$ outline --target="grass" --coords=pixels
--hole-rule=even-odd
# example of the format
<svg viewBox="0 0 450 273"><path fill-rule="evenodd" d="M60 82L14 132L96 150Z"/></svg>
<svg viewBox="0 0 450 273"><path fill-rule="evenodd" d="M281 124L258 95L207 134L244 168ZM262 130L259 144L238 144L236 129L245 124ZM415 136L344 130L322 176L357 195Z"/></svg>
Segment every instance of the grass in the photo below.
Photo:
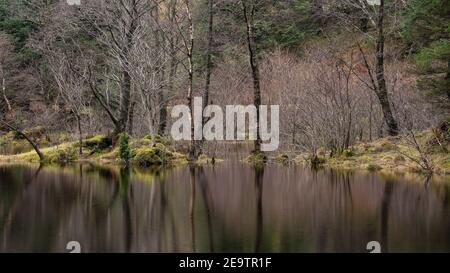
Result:
<svg viewBox="0 0 450 273"><path fill-rule="evenodd" d="M324 153L322 154L323 162L322 166L341 169L363 169L371 171L386 170L401 172L425 172L416 161L410 158L419 159L421 154L403 137L387 137L368 143L362 143L355 145L344 151L341 155L330 157ZM425 131L416 135L418 142L423 149L433 165L435 173L445 175L450 173L450 154L442 149L442 147L428 144L433 137L432 131ZM310 156L307 154L301 154L295 160L296 163L305 164ZM444 148L450 149L450 143L446 143Z"/></svg>
<svg viewBox="0 0 450 273"><path fill-rule="evenodd" d="M322 166L341 169L362 169L370 171L389 170L397 172L422 172L423 170L412 158L419 158L419 152L406 141L404 137L387 137L368 143L360 143L351 147L338 156L329 157L329 152L322 149L318 157ZM110 139L103 135L97 135L83 141L83 155L78 155L79 145L77 141L64 143L41 149L45 157L45 163L93 162L105 164L124 164L119 157L117 148L112 148ZM170 141L162 141L162 138L148 136L141 139L130 139L131 164L147 167L152 166L179 165L188 164L187 156L171 148ZM444 149L450 150L450 142L441 143L444 147L430 143L434 136L432 131L424 131L416 135L418 142L424 150L432 163L435 173L442 174L450 174L450 156ZM0 155L0 162L6 163L25 162L39 163L39 156L32 150L23 154L4 156ZM286 165L292 162L299 164L305 164L310 161L311 155L305 153L296 156L281 154L273 160L279 164ZM252 153L243 161L255 165L263 165L271 160L263 153ZM214 160L202 155L198 160L196 164L209 164ZM0 138L3 145L9 145L17 140L5 138Z"/></svg>
<svg viewBox="0 0 450 273"><path fill-rule="evenodd" d="M124 164L119 157L118 148L113 148L111 141L107 136L101 135L97 135L83 141L83 154L79 155L79 141L61 143L61 144L41 149L45 159L43 163L60 163L83 162L93 162L105 164ZM130 163L146 167L164 165L178 165L187 163L187 159L186 155L177 152L161 143L153 144L146 139L132 139L130 142L132 158ZM7 163L23 162L38 163L41 161L34 150L29 152L13 155L0 155L0 162Z"/></svg>

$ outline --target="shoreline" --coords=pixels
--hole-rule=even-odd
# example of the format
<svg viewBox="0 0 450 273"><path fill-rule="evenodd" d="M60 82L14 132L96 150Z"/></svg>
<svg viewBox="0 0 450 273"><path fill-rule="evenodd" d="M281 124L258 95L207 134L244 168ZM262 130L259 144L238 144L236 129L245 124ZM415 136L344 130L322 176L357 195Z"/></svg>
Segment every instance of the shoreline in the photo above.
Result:
<svg viewBox="0 0 450 273"><path fill-rule="evenodd" d="M269 164L288 165L293 164L342 170L383 171L401 173L418 173L424 175L433 174L443 176L450 176L450 142L446 142L444 147L441 143L437 145L430 144L434 139L431 130L417 133L417 139L424 150L416 149L409 145L405 136L380 138L371 142L359 143L337 153L321 148L317 149L315 156L308 152L298 153L294 152L262 153L251 154L241 161L251 165ZM113 147L107 136L103 135L97 135L83 140L83 154L79 155L79 142L75 141L63 143L40 149L45 156L45 164L90 163L106 165L125 166L124 161L119 158L119 147ZM140 139L132 138L129 143L130 153L130 165L144 167L189 165L187 155L179 151L177 147L171 143L171 140L158 136L147 136ZM0 163L40 163L39 158L35 151L11 155L0 155ZM194 164L204 165L225 161L221 159L212 158L202 155ZM419 160L423 157L427 157L432 165L432 171L424 169ZM17 140L7 139L3 136L3 145L16 145Z"/></svg>

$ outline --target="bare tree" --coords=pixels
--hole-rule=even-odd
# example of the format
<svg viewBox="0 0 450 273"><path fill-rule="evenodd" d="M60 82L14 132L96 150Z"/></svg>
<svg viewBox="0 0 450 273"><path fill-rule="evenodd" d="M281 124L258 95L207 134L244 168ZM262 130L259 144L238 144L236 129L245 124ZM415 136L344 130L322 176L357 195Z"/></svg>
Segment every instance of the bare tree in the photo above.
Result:
<svg viewBox="0 0 450 273"><path fill-rule="evenodd" d="M364 34L375 40L376 45L375 56L375 63L374 68L370 63L364 52L359 44L358 45L364 61L370 81L369 84L376 95L381 106L385 122L387 126L389 135L394 136L399 135L399 127L396 119L393 113L391 103L389 98L385 72L385 24L386 16L385 1L381 0L377 3L369 3L365 0L345 0L343 4L359 11L359 13L363 15L364 20L371 22L376 31L375 37L371 37L369 33L367 33L367 26L362 27L348 19L345 14L336 14L344 23L349 24L354 28L361 30Z"/></svg>
<svg viewBox="0 0 450 273"><path fill-rule="evenodd" d="M213 50L214 28L213 30L214 22L214 0L208 0L208 25L207 30L208 28L207 36L208 42L207 40L206 59L205 85L203 99L203 110L208 106L210 98L211 77L213 66L212 56ZM206 120L204 118L203 122L204 124Z"/></svg>
<svg viewBox="0 0 450 273"><path fill-rule="evenodd" d="M114 66L118 66L118 70L114 75L120 87L119 91L118 112L116 116L113 109L104 101L94 78L93 69L90 69L90 83L91 89L97 99L108 114L115 126L114 132L114 136L126 130L128 124L130 112L132 92L132 85L130 56L133 49L140 41L142 37L142 32L145 31L144 22L151 10L155 7L151 1L145 0L121 0L117 1L107 0L99 2L89 2L82 6L81 10L90 25L83 25L86 30L103 46L106 52L106 57L111 58L111 62L114 70Z"/></svg>
<svg viewBox="0 0 450 273"><path fill-rule="evenodd" d="M162 33L168 38L167 40L169 44L169 51L172 57L169 74L169 84L171 85L169 89L173 89L173 78L176 72L176 66L175 62L183 67L187 73L187 78L188 76L186 97L187 103L190 108L191 120L191 138L189 152L189 160L194 161L198 156L197 142L195 140L194 104L194 49L195 41L194 36L195 30L192 11L192 0L181 0L181 6L177 5L177 1L169 1L169 27L163 29ZM181 56L177 59L173 58L177 55L178 52ZM179 39L181 45L177 44Z"/></svg>
<svg viewBox="0 0 450 273"><path fill-rule="evenodd" d="M184 0L184 4L187 17L188 29L188 38L183 37L183 42L185 46L187 58L188 58L188 83L187 100L190 107L191 115L191 145L189 153L190 160L194 160L197 157L196 152L196 143L194 137L195 126L194 125L194 108L193 91L194 69L193 57L194 45L194 28L191 10L190 4L190 0Z"/></svg>
<svg viewBox="0 0 450 273"><path fill-rule="evenodd" d="M377 25L378 35L376 43L376 77L378 85L376 93L380 102L386 122L388 127L388 131L389 135L393 136L398 135L399 131L398 125L393 115L388 97L388 93L385 76L384 59L385 61L385 38L384 29L385 7L385 0L380 0L380 4L378 12L378 18Z"/></svg>
<svg viewBox="0 0 450 273"><path fill-rule="evenodd" d="M86 81L87 77L87 66L82 63L77 65L76 58L71 58L67 54L49 51L47 55L52 73L58 86L59 92L66 106L74 116L77 124L79 145L79 154L82 155L83 140L82 123L82 112L86 107L90 97L86 93L87 85Z"/></svg>
<svg viewBox="0 0 450 273"><path fill-rule="evenodd" d="M421 145L417 139L416 134L412 129L408 129L407 134L403 138L406 142L417 154L408 153L401 150L397 148L397 151L402 155L409 159L415 163L424 171L428 173L433 173L435 169L434 165L427 152L425 148Z"/></svg>
<svg viewBox="0 0 450 273"><path fill-rule="evenodd" d="M256 120L257 122L255 146L255 152L261 152L261 143L262 143L259 130L260 125L260 114L259 110L261 103L261 88L259 67L259 63L257 55L257 48L254 35L255 35L255 28L254 21L256 5L255 0L245 1L246 0L241 0L242 10L246 26L246 33L248 52L248 56L251 69L252 73L254 94L253 92L253 101L255 106L257 110Z"/></svg>

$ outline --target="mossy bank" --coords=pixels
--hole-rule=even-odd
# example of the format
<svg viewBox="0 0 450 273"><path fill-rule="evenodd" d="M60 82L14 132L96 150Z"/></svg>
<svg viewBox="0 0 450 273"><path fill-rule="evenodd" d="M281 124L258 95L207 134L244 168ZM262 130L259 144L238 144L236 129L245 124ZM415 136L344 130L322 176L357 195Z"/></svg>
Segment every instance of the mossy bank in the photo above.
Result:
<svg viewBox="0 0 450 273"><path fill-rule="evenodd" d="M341 169L363 169L371 171L377 171L384 170L400 172L411 172L428 173L432 172L436 174L446 175L450 175L450 142L441 135L436 134L436 132L430 130L413 135L417 142L418 147L410 140L408 136L403 136L382 138L372 142L366 143L362 143L352 146L336 155L331 155L332 153L324 149L319 150L314 160L315 165L326 167ZM313 157L310 153L302 153L304 154L290 156L292 162L299 164L311 164ZM427 159L430 169L425 168L423 161ZM287 162L287 155L284 157L279 157L281 161Z"/></svg>
<svg viewBox="0 0 450 273"><path fill-rule="evenodd" d="M120 156L119 147L113 147L111 138L104 135L97 135L82 141L82 152L80 155L80 145L78 141L71 142L67 142L41 149L44 156L44 161L40 159L35 151L31 151L14 155L0 155L0 161L7 162L31 162L56 163L89 162L89 161L107 164L123 164L125 163ZM187 156L177 151L171 146L169 141L159 136L147 136L141 139L129 139L129 146L130 154L129 163L145 167L167 165L178 165L188 163ZM4 145L9 145L7 140L3 139Z"/></svg>

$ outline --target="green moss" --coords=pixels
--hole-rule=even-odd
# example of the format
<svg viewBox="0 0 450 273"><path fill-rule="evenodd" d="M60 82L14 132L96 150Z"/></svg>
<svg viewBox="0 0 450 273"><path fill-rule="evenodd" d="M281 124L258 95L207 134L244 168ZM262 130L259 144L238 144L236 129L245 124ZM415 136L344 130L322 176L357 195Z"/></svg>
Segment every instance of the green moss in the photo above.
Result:
<svg viewBox="0 0 450 273"><path fill-rule="evenodd" d="M42 149L40 150L44 156L44 163L65 163L74 162L78 160L78 150L75 143L67 143L56 146ZM34 150L29 152L10 156L6 157L6 160L13 161L39 162L40 158Z"/></svg>
<svg viewBox="0 0 450 273"><path fill-rule="evenodd" d="M146 166L161 165L172 163L173 161L181 158L180 154L174 153L168 150L166 146L161 143L157 143L152 147L142 147L136 148L132 150L133 161L138 164L142 166Z"/></svg>
<svg viewBox="0 0 450 273"><path fill-rule="evenodd" d="M92 151L98 152L106 149L112 146L112 140L111 138L104 135L98 135L91 138L87 139L83 141L83 147L84 147L91 150Z"/></svg>
<svg viewBox="0 0 450 273"><path fill-rule="evenodd" d="M130 138L127 133L123 133L119 135L118 143L119 147L119 151L118 156L119 154L120 159L125 161L128 166L129 161L131 158L130 143L129 145L130 139Z"/></svg>
<svg viewBox="0 0 450 273"><path fill-rule="evenodd" d="M115 149L111 149L111 139L102 135L98 135L83 141L83 155L80 159L78 155L79 149L79 145L78 141L64 143L56 146L45 148L41 148L41 152L43 153L45 158L44 162L49 163L65 163L77 161L81 159L85 161L100 161L106 163L117 163L121 162L120 157L120 141ZM129 138L130 163L147 167L165 165L180 165L188 162L186 155L171 150L161 143L157 143L152 146L149 140L137 140ZM35 151L29 149L30 152L20 154L0 157L0 161L15 162L39 162L40 160ZM23 140L15 140L18 144L24 142ZM121 152L127 153L127 149Z"/></svg>
<svg viewBox="0 0 450 273"><path fill-rule="evenodd" d="M149 140L153 143L158 144L156 143L160 143L166 146L170 145L171 142L169 138L158 135L146 135L143 139Z"/></svg>
<svg viewBox="0 0 450 273"><path fill-rule="evenodd" d="M134 161L141 166L147 166L145 167L156 165L162 165L165 163L161 157L157 154L157 150L153 148L146 147L144 148L140 148L135 151Z"/></svg>
<svg viewBox="0 0 450 273"><path fill-rule="evenodd" d="M140 146L148 146L152 145L152 141L146 138L144 138L140 140L139 143Z"/></svg>
<svg viewBox="0 0 450 273"><path fill-rule="evenodd" d="M44 152L45 162L52 163L67 163L74 162L78 160L78 156L76 147L75 147L71 145L63 147L49 150L48 150Z"/></svg>
<svg viewBox="0 0 450 273"><path fill-rule="evenodd" d="M347 157L352 157L354 155L352 150L348 149L344 149L342 152L342 156Z"/></svg>

